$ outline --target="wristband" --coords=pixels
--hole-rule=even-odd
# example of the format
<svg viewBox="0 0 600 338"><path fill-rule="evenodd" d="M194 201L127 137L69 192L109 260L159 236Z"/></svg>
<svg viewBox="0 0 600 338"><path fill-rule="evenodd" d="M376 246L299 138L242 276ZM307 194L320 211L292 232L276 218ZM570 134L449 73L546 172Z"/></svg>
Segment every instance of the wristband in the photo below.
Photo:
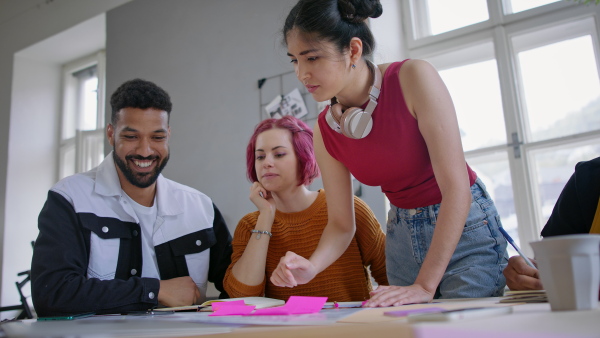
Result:
<svg viewBox="0 0 600 338"><path fill-rule="evenodd" d="M253 229L255 230L250 230L251 233L257 233L256 238L256 239L260 239L261 235L264 234L266 234L270 236L268 237L272 237L272 233L268 231L259 230Z"/></svg>

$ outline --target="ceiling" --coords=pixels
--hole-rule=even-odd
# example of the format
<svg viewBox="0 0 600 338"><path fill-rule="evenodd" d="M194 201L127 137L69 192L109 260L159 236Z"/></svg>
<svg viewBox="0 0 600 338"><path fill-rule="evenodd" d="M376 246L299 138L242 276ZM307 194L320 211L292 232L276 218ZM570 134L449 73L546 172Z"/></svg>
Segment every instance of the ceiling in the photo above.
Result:
<svg viewBox="0 0 600 338"><path fill-rule="evenodd" d="M59 64L63 64L98 51L105 48L106 38L106 24L105 13L102 14L83 22L26 48L16 53L17 56L46 63Z"/></svg>

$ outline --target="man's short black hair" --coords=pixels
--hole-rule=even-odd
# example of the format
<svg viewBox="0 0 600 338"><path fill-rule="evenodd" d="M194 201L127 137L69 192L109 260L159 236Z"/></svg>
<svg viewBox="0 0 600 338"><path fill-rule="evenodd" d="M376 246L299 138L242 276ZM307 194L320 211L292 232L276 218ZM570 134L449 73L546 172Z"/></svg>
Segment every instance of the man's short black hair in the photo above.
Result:
<svg viewBox="0 0 600 338"><path fill-rule="evenodd" d="M117 113L124 108L134 108L145 109L152 108L166 111L169 117L172 107L169 94L164 90L156 85L155 83L138 78L125 82L112 94L110 102L112 109L111 118L111 122L114 126L117 121Z"/></svg>

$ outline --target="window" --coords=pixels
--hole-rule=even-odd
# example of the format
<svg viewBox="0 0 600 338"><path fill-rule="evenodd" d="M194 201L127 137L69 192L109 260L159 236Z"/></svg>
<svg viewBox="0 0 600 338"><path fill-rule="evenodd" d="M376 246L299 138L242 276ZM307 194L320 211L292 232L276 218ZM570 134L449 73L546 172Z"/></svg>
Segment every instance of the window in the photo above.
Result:
<svg viewBox="0 0 600 338"><path fill-rule="evenodd" d="M416 15L424 20L416 21L417 26L415 26L416 36L423 37L431 35L435 35L487 20L488 19L487 0L463 0L459 1L437 0L415 0L412 3Z"/></svg>
<svg viewBox="0 0 600 338"><path fill-rule="evenodd" d="M480 148L494 146L506 143L506 134L504 130L504 119L501 93L496 61L494 57L494 49L491 41L486 41L473 46L456 51L444 53L428 59L439 71L440 75L448 88L452 97L457 114L464 150L472 150Z"/></svg>
<svg viewBox="0 0 600 338"><path fill-rule="evenodd" d="M512 13L516 13L531 9L545 5L559 1L560 0L505 0L504 4L505 8L505 13L508 14Z"/></svg>
<svg viewBox="0 0 600 338"><path fill-rule="evenodd" d="M523 110L530 140L536 141L578 134L589 131L600 130L600 85L593 41L595 37L594 18L587 18L520 35L513 36L512 41L516 54L520 78Z"/></svg>
<svg viewBox="0 0 600 338"><path fill-rule="evenodd" d="M101 162L104 156L104 105L103 88L104 84L103 75L104 53L101 52L68 64L63 67L63 108L61 130L61 140L59 152L59 179L80 172L86 171L95 167Z"/></svg>
<svg viewBox="0 0 600 338"><path fill-rule="evenodd" d="M600 6L582 5L572 1L543 0L461 1L425 0L399 0L402 5L405 38L408 57L428 60L437 68L452 96L456 108L466 160L485 183L497 206L505 228L528 254L533 254L527 242L539 239L541 230L550 215L560 192L573 172L577 162L594 158L600 155L600 80L598 63L600 59L598 37Z"/></svg>

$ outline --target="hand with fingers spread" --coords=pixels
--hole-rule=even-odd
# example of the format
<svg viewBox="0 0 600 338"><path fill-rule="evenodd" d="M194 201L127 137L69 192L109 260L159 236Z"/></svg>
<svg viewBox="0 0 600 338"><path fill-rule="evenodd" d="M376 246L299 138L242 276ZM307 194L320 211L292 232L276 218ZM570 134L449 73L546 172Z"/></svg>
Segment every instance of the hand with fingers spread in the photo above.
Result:
<svg viewBox="0 0 600 338"><path fill-rule="evenodd" d="M433 294L417 284L414 284L409 286L380 286L375 290L370 293L371 297L363 306L366 307L377 307L398 306L407 304L424 303L430 302L433 298Z"/></svg>
<svg viewBox="0 0 600 338"><path fill-rule="evenodd" d="M520 256L514 256L509 259L507 267L504 269L503 273L506 279L507 285L511 290L539 290L543 289L542 283L541 283L538 270L533 268L526 264L525 260ZM536 264L533 258L531 261Z"/></svg>
<svg viewBox="0 0 600 338"><path fill-rule="evenodd" d="M306 284L315 277L317 273L317 269L309 260L290 251L288 251L285 256L281 258L277 268L274 270L270 279L274 285L282 287L294 287L301 284Z"/></svg>

